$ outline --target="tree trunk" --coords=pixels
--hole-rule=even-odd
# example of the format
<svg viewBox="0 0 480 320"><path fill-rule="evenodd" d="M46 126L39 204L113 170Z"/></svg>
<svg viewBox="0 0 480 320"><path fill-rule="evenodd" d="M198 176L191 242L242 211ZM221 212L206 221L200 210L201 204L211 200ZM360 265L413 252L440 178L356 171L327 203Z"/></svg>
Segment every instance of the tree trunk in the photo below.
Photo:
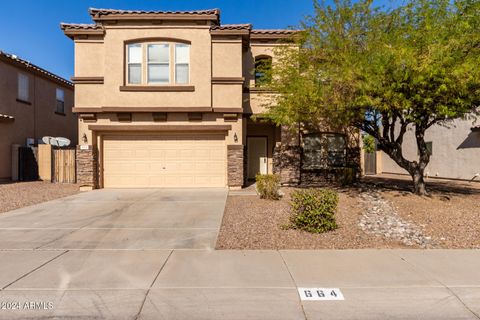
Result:
<svg viewBox="0 0 480 320"><path fill-rule="evenodd" d="M413 193L417 194L422 196L427 195L426 187L424 179L424 171L417 167L411 173L412 179L413 177L413 182L414 186L413 187Z"/></svg>

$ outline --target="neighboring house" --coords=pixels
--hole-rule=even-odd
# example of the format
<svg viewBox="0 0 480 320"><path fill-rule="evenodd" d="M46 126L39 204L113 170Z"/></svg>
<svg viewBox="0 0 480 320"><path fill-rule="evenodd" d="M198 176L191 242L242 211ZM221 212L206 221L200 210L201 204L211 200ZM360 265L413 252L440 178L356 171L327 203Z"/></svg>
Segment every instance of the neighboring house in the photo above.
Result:
<svg viewBox="0 0 480 320"><path fill-rule="evenodd" d="M473 120L455 119L451 126L446 127L441 125L435 125L428 129L425 135L425 139L427 146L431 153L430 161L425 171L426 176L432 177L467 180L480 180L480 126L472 124ZM377 169L378 173L408 174L405 170L399 167L388 155L381 153L377 153L377 160L378 164ZM405 135L403 146L403 153L408 160L413 160L418 159L418 154L414 131L411 127Z"/></svg>
<svg viewBox="0 0 480 320"><path fill-rule="evenodd" d="M12 178L12 144L26 145L27 139L31 139L35 143L44 136L66 137L71 140L73 145L77 144L77 132L78 120L76 115L72 113L72 107L74 103L73 84L66 80L16 56L0 51L0 180L8 180Z"/></svg>
<svg viewBox="0 0 480 320"><path fill-rule="evenodd" d="M255 72L255 66L275 63L274 48L287 42L295 32L291 30L254 30L250 24L221 25L219 9L181 12L89 9L94 24L61 24L62 31L75 42L75 112L79 114L79 145L77 149L77 181L87 187L242 187L258 173L280 173L283 184L297 184L305 182L321 182L332 178L332 171L349 166L358 167L358 142L352 148L344 135L327 132L294 133L269 123L251 120L251 116L262 113L265 100L272 97L272 93L265 89L265 75L259 70Z"/></svg>

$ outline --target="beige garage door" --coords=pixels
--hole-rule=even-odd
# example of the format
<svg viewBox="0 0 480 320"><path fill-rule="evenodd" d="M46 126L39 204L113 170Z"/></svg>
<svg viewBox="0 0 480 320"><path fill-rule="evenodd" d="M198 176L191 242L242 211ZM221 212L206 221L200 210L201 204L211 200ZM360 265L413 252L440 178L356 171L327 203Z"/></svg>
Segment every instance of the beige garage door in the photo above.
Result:
<svg viewBox="0 0 480 320"><path fill-rule="evenodd" d="M226 154L225 137L220 135L176 136L161 135L163 136L106 136L103 143L104 187L222 187L226 186Z"/></svg>

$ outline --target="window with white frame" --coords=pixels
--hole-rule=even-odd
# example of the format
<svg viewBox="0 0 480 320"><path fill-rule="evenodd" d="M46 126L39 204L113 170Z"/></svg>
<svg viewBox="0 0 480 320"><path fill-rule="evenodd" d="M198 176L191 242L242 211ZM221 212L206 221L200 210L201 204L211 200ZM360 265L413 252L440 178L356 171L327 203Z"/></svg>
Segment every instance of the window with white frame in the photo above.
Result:
<svg viewBox="0 0 480 320"><path fill-rule="evenodd" d="M148 44L147 49L147 62L148 66L147 73L147 82L150 84L168 84L170 81L170 45L165 43L161 44Z"/></svg>
<svg viewBox="0 0 480 320"><path fill-rule="evenodd" d="M18 89L17 96L18 100L24 101L27 102L29 101L29 79L27 75L20 73L18 75Z"/></svg>
<svg viewBox="0 0 480 320"><path fill-rule="evenodd" d="M336 167L345 167L346 163L346 143L345 136L341 134L329 133L315 133L311 134L303 135L303 163L302 168L307 170L326 169Z"/></svg>
<svg viewBox="0 0 480 320"><path fill-rule="evenodd" d="M186 44L180 44L176 43L175 46L175 82L178 84L185 84L189 83L189 52L190 46Z"/></svg>
<svg viewBox="0 0 480 320"><path fill-rule="evenodd" d="M65 103L64 90L59 88L57 88L56 91L56 112L59 113L64 114L65 112Z"/></svg>
<svg viewBox="0 0 480 320"><path fill-rule="evenodd" d="M127 65L126 72L127 85L159 85L188 84L190 81L189 73L190 65L190 44L171 42L146 42L144 43L133 43L127 45L127 54L126 61Z"/></svg>
<svg viewBox="0 0 480 320"><path fill-rule="evenodd" d="M139 44L129 44L128 47L128 69L127 67L128 73L128 84L142 84L142 57L142 46Z"/></svg>

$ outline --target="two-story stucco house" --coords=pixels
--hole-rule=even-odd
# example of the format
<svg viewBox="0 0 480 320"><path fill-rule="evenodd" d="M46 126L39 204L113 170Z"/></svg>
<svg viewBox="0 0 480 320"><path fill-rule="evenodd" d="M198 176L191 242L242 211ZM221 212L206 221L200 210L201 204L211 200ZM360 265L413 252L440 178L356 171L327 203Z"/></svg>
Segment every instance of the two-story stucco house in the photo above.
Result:
<svg viewBox="0 0 480 320"><path fill-rule="evenodd" d="M94 24L61 24L62 31L75 42L75 112L79 114L79 145L77 149L77 181L88 187L223 187L240 188L258 173L280 173L283 184L297 184L305 180L327 177L321 160L328 159L344 167L359 156L358 146L351 148L342 134L316 132L307 134L292 134L290 130L267 123L251 121L251 116L262 112L265 99L271 98L272 92L258 86L263 74L255 72L255 65L261 61L275 63L274 47L285 44L295 32L290 30L254 30L250 24L221 25L219 9L181 12L89 9ZM317 148L320 142L329 147Z"/></svg>
<svg viewBox="0 0 480 320"><path fill-rule="evenodd" d="M0 51L0 180L16 180L18 173L18 155L12 149L12 145L25 145L28 139L35 144L44 136L65 137L71 140L73 145L77 145L77 129L78 121L77 117L72 111L74 100L73 84L69 81L62 78L30 62L13 55Z"/></svg>

